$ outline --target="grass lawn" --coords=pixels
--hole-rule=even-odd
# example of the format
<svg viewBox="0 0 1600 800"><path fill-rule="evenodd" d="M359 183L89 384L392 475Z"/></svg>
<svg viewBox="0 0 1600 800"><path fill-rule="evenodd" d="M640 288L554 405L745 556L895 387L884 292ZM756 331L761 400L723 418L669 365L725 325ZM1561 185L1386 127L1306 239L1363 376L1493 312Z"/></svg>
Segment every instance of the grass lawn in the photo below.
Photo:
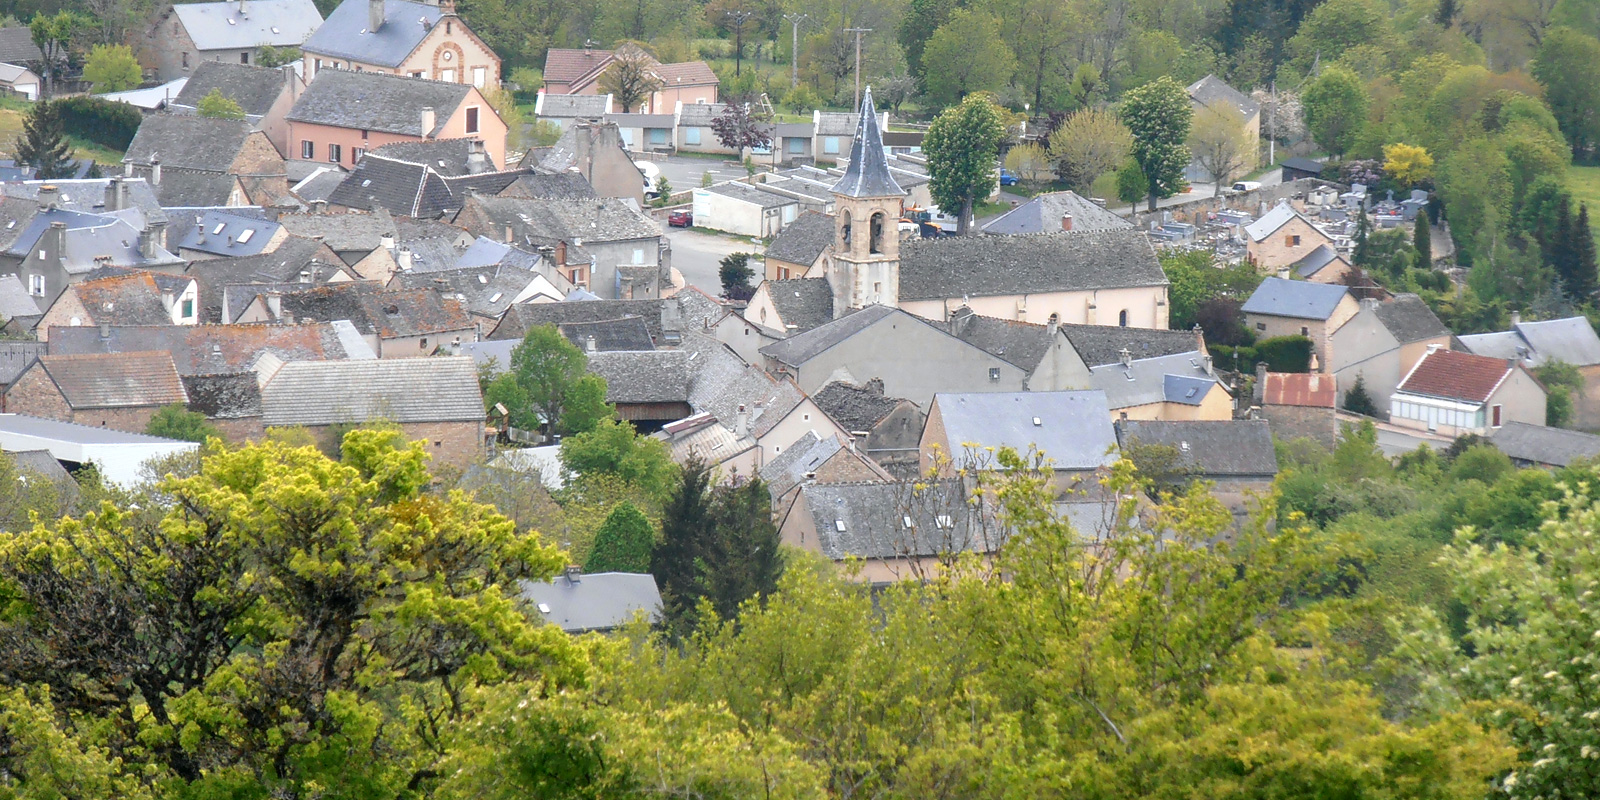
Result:
<svg viewBox="0 0 1600 800"><path fill-rule="evenodd" d="M10 156L14 154L16 141L22 133L24 118L29 104L24 101L9 100L5 102L0 102L0 153ZM89 158L101 165L103 170L120 164L124 153L75 137L69 137L73 156L77 158Z"/></svg>
<svg viewBox="0 0 1600 800"><path fill-rule="evenodd" d="M1582 166L1572 165L1568 171L1568 186L1575 200L1590 206L1590 223L1592 232L1600 231L1600 166Z"/></svg>

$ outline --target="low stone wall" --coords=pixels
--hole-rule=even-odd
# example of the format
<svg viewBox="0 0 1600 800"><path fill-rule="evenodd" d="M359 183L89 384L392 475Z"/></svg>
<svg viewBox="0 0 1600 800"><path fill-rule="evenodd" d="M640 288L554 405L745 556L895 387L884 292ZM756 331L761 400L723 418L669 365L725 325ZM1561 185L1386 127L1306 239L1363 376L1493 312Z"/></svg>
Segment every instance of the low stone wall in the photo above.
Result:
<svg viewBox="0 0 1600 800"><path fill-rule="evenodd" d="M1145 211L1142 204L1132 219L1136 227L1145 228L1151 220L1162 221L1164 213L1170 213L1173 221L1201 225L1205 224L1207 215L1225 209L1239 210L1259 217L1263 211L1263 204L1268 210L1281 200L1299 197L1303 198L1314 188L1321 186L1332 186L1344 192L1348 187L1319 179L1303 178L1291 182L1268 186L1246 192L1226 193L1218 197L1204 196L1160 208L1154 213Z"/></svg>

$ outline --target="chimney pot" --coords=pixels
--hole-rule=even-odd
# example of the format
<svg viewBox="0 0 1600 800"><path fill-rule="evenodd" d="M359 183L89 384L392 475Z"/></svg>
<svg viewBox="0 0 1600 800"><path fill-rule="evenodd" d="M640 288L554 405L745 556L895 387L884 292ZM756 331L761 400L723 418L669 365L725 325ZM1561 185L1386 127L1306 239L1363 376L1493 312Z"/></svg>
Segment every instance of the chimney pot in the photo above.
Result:
<svg viewBox="0 0 1600 800"><path fill-rule="evenodd" d="M596 338L592 335L586 337L585 342L585 350L589 353L594 353L598 351Z"/></svg>
<svg viewBox="0 0 1600 800"><path fill-rule="evenodd" d="M1131 365L1131 352L1128 348L1124 348L1119 351L1119 361L1122 366L1127 367Z"/></svg>
<svg viewBox="0 0 1600 800"><path fill-rule="evenodd" d="M1520 324L1520 311L1515 311L1515 310L1510 313L1510 324L1514 327Z"/></svg>
<svg viewBox="0 0 1600 800"><path fill-rule="evenodd" d="M151 184L158 187L161 183L162 171L161 163L159 158L153 158L151 164Z"/></svg>
<svg viewBox="0 0 1600 800"><path fill-rule="evenodd" d="M1073 230L1073 216L1069 213L1063 213L1061 221L1061 227L1063 231L1067 231L1069 232Z"/></svg>

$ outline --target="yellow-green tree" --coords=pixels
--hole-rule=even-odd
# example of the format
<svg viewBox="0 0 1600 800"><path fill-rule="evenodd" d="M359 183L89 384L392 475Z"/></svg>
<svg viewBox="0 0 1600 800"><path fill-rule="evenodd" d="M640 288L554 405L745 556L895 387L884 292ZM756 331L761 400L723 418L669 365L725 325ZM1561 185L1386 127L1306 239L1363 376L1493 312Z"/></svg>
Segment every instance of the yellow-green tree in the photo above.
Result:
<svg viewBox="0 0 1600 800"><path fill-rule="evenodd" d="M142 70L130 46L103 44L92 49L84 66L84 79L91 82L95 92L118 92L137 87L142 80Z"/></svg>
<svg viewBox="0 0 1600 800"><path fill-rule="evenodd" d="M1414 186L1433 176L1434 158L1422 147L1400 143L1387 145L1383 148L1385 173L1400 184Z"/></svg>

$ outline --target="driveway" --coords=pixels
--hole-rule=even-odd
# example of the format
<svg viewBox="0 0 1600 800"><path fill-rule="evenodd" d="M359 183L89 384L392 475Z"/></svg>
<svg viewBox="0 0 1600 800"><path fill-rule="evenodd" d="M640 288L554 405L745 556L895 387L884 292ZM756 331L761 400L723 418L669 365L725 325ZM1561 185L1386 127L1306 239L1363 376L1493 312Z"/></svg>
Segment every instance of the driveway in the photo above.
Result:
<svg viewBox="0 0 1600 800"><path fill-rule="evenodd" d="M714 182L723 182L748 176L745 170L732 156L721 158L705 158L682 156L669 156L663 159L652 161L667 179L675 192L699 187L706 172L711 172Z"/></svg>
<svg viewBox="0 0 1600 800"><path fill-rule="evenodd" d="M669 228L667 235L672 245L672 266L682 274L687 283L715 296L721 293L721 283L719 273L719 263L722 258L736 252L760 253L763 249L760 244L751 242L748 238L708 234L693 230ZM763 265L758 261L751 265L756 272L756 283L760 280Z"/></svg>

